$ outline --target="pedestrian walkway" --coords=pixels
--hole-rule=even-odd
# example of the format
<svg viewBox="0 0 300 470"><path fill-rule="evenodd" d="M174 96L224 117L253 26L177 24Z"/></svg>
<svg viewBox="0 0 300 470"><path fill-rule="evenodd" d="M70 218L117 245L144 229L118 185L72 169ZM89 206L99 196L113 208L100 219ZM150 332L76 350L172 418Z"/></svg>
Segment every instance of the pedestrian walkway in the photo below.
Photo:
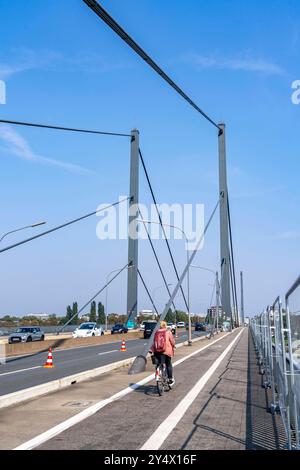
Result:
<svg viewBox="0 0 300 470"><path fill-rule="evenodd" d="M245 329L236 343L214 375L208 382L186 414L163 445L161 449L194 449L261 450L282 449L286 442L285 434L280 415L272 415L268 410L271 398L271 392L262 387L263 376L259 375L259 370L252 340L249 330Z"/></svg>

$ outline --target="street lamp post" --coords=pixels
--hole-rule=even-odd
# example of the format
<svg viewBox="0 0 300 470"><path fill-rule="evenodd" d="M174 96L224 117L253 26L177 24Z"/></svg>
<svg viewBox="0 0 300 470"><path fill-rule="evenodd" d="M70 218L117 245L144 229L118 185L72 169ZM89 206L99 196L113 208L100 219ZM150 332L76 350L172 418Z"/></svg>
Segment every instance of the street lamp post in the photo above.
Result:
<svg viewBox="0 0 300 470"><path fill-rule="evenodd" d="M191 325L190 304L190 271L188 267L187 276L187 296L188 318L188 325L189 323L188 332L188 345L190 346L192 345L191 330ZM184 230L179 227L172 224L168 224L162 223L155 221L141 219L137 219L139 222L151 224L156 224L176 229L180 231L184 236L187 244L188 246L188 239ZM188 249L186 250L187 254L187 266L189 263L189 253Z"/></svg>
<svg viewBox="0 0 300 470"><path fill-rule="evenodd" d="M37 222L30 225L29 225L12 230L3 234L1 238L0 237L0 242L8 235L19 231L24 230L28 228L33 228L46 224L46 221L40 221L42 222Z"/></svg>

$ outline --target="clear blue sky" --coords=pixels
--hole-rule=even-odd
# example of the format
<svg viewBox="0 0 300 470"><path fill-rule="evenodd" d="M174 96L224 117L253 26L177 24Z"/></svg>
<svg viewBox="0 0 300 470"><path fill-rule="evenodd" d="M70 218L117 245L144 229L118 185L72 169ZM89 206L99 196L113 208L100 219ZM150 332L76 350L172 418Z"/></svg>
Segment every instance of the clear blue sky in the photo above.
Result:
<svg viewBox="0 0 300 470"><path fill-rule="evenodd" d="M300 107L291 103L291 83L300 77L299 62L300 40L300 5L298 0L254 0L250 2L234 0L189 1L105 0L100 3L182 87L216 120L227 122L228 183L230 192L237 274L242 268L245 276L245 306L248 313L258 313L279 294L283 294L299 273L299 244L300 234L299 211L299 135ZM1 29L0 79L5 80L7 88L7 105L0 105L1 118L60 124L113 131L127 132L136 127L141 131L141 146L159 202L204 203L207 218L216 200L218 191L216 130L192 109L148 67L80 0L16 1L2 0L0 7ZM49 227L95 209L99 203L115 201L120 194L128 194L129 147L126 139L58 133L33 129L2 127L0 138L1 182L1 232L45 218ZM102 285L108 272L126 263L127 241L99 241L95 235L97 218L87 221L1 255L0 280L0 315L46 312L64 314L66 305L77 300L80 306ZM211 297L211 274L193 270L192 275L191 311L203 311ZM197 255L196 263L216 270L219 260L218 217L206 237L204 249ZM146 241L140 243L140 268L151 290L162 284ZM126 275L109 290L109 311L126 311ZM159 240L155 245L162 258L169 282L176 282L164 244ZM180 271L185 263L184 242L175 240L171 242ZM141 173L141 202L150 202L144 178ZM150 307L141 285L139 308ZM157 291L157 302L161 308L167 300L162 289ZM24 232L7 238L5 244L23 238ZM183 307L182 300L178 298L178 308Z"/></svg>

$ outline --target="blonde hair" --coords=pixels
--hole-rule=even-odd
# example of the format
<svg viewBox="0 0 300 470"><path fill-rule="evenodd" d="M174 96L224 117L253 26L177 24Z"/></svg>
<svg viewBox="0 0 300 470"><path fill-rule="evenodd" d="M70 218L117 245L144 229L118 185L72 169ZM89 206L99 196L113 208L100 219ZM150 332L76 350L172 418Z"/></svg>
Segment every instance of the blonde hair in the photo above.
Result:
<svg viewBox="0 0 300 470"><path fill-rule="evenodd" d="M164 320L160 322L160 328L165 329L167 328L167 325L166 320L165 322Z"/></svg>

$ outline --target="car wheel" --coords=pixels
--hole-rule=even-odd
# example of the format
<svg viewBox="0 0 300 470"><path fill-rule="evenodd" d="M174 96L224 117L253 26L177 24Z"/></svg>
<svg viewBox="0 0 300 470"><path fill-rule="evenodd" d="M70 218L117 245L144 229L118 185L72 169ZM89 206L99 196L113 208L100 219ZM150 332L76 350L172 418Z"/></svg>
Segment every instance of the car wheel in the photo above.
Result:
<svg viewBox="0 0 300 470"><path fill-rule="evenodd" d="M41 341L44 341L45 338L43 334L41 337Z"/></svg>
<svg viewBox="0 0 300 470"><path fill-rule="evenodd" d="M105 334L104 333L102 330L101 335L101 336Z"/></svg>
<svg viewBox="0 0 300 470"><path fill-rule="evenodd" d="M29 336L26 341L27 342L32 342L32 338L33 337Z"/></svg>
<svg viewBox="0 0 300 470"><path fill-rule="evenodd" d="M92 336L95 336L95 333L92 333Z"/></svg>

